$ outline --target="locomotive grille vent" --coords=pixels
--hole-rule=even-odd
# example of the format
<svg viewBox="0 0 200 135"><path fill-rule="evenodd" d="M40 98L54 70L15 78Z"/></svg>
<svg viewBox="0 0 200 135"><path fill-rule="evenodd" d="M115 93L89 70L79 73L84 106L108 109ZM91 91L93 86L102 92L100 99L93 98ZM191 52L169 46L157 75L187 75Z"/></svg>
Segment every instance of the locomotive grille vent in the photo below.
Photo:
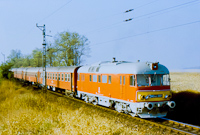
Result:
<svg viewBox="0 0 200 135"><path fill-rule="evenodd" d="M96 72L99 72L100 67L97 67L96 70Z"/></svg>
<svg viewBox="0 0 200 135"><path fill-rule="evenodd" d="M97 67L93 66L89 68L88 71L89 72L99 72L100 67Z"/></svg>

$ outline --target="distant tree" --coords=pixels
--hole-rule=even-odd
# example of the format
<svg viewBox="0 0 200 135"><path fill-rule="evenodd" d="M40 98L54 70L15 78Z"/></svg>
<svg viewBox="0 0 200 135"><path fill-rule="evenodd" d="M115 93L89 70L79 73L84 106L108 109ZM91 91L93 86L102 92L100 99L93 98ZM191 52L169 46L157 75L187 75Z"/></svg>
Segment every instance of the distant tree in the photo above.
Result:
<svg viewBox="0 0 200 135"><path fill-rule="evenodd" d="M25 57L24 55L23 62L22 66L25 67L30 67L31 65L31 55L26 55Z"/></svg>
<svg viewBox="0 0 200 135"><path fill-rule="evenodd" d="M11 54L6 58L8 58L8 62L12 64L14 68L15 66L17 68L22 66L23 60L22 55L20 50L11 50Z"/></svg>
<svg viewBox="0 0 200 135"><path fill-rule="evenodd" d="M80 65L82 61L82 56L89 56L88 53L89 55L90 48L88 47L89 43L88 39L84 36L80 35L77 33L65 32L63 32L59 34L57 39L55 40L55 44L58 50L57 51L58 61L59 65L63 65L67 66L74 65Z"/></svg>
<svg viewBox="0 0 200 135"><path fill-rule="evenodd" d="M30 60L31 64L29 65L32 67L42 67L42 53L41 49L35 48L37 49L33 50L31 56L32 54L32 58Z"/></svg>
<svg viewBox="0 0 200 135"><path fill-rule="evenodd" d="M48 47L47 52L46 58L47 64L51 67L55 66L54 65L54 61L56 61L57 54L57 50L56 47Z"/></svg>

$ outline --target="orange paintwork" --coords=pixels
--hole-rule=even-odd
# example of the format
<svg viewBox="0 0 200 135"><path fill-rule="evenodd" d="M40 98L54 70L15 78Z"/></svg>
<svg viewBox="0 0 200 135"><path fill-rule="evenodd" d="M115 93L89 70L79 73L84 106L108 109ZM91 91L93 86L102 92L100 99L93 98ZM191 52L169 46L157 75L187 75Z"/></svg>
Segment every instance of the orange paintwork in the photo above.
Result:
<svg viewBox="0 0 200 135"><path fill-rule="evenodd" d="M69 90L71 90L72 84L73 86L73 80L71 83L71 76L73 76L73 73L65 72L47 72L47 85L55 87L64 89ZM65 74L68 75L70 75L69 77L65 79ZM57 73L57 77L56 79L56 75ZM59 76L60 73L60 77ZM68 78L70 77L70 79ZM60 80L58 79L60 78Z"/></svg>
<svg viewBox="0 0 200 135"><path fill-rule="evenodd" d="M129 77L134 74L96 74L80 73L80 77L79 81L77 81L78 90L84 92L95 94L112 98L114 98L128 101L135 102L135 98L137 87L135 86L129 86L130 82ZM97 75L97 82L89 81L90 74L91 75ZM102 83L102 75L107 75L107 79L107 83ZM122 82L120 85L120 76L125 77L125 85L123 80L122 78ZM101 82L98 82L98 75L101 75ZM109 85L109 78L108 76L111 76L111 82ZM85 79L84 81L80 78L83 77L83 74Z"/></svg>
<svg viewBox="0 0 200 135"><path fill-rule="evenodd" d="M135 79L135 86L131 86L130 83L130 76L134 75L132 74L104 74L86 73L80 73L79 76L79 80L77 81L78 91L80 91L107 97L123 100L132 102L136 102L136 94L138 90L157 90L170 89L170 86L137 86L137 79ZM102 83L102 75L107 75L107 83ZM92 77L92 81L90 81L90 75L93 77L93 75L97 75L97 82L93 82L93 78ZM101 75L101 82L98 82L98 75ZM108 83L109 79L108 75L109 76L111 76L111 82L110 84ZM124 77L125 79L125 84L124 81ZM120 78L121 75L121 80Z"/></svg>
<svg viewBox="0 0 200 135"><path fill-rule="evenodd" d="M152 85L146 86L137 86L137 76L133 74L108 74L88 73L79 73L79 79L77 79L77 71L79 67L76 67L73 72L47 72L47 85L50 86L67 90L71 90L76 91L76 90L84 92L94 94L101 96L118 99L131 102L137 102L136 99L137 99L136 95L138 90L142 91L143 90L170 90L170 86L149 86ZM14 72L14 76L19 79L24 79L27 81L38 83L42 84L43 79L41 77L42 72L30 72L24 73L22 70L20 74L20 72ZM103 83L102 76L107 76L107 83ZM134 81L133 85L129 85L131 84L131 77L132 75L135 81ZM111 76L111 83L109 83L109 76ZM93 75L96 75L94 81L93 80ZM99 75L101 79L99 83ZM162 100L164 99L160 99L160 101ZM60 78L59 76L60 73ZM56 77L57 74L57 79ZM91 74L91 79L90 77Z"/></svg>

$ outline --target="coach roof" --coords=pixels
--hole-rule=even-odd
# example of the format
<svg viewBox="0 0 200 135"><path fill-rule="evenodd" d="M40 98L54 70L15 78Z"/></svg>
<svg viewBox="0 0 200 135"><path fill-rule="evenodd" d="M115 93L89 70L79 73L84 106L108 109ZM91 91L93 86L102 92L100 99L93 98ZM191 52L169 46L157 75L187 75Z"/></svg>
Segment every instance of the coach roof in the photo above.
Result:
<svg viewBox="0 0 200 135"><path fill-rule="evenodd" d="M45 70L48 72L69 72L73 73L74 71L77 67L78 66L67 66L65 67L49 67Z"/></svg>

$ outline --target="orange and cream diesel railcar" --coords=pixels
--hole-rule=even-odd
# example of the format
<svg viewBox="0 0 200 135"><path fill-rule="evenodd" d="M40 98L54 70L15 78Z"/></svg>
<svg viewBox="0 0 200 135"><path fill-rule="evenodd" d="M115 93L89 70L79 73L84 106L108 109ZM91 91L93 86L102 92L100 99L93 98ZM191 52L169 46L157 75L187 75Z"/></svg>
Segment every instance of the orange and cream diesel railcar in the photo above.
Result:
<svg viewBox="0 0 200 135"><path fill-rule="evenodd" d="M134 63L122 61L113 61L109 62L101 62L88 66L76 67L78 66L58 67L51 67L46 69L46 74L47 88L54 91L58 88L66 92L66 94L70 94L82 99L87 102L104 106L109 107L115 108L118 112L123 112L129 114L133 116L138 116L142 118L151 118L162 117L166 116L169 108L175 108L175 101L170 101L171 97L169 73L168 69L164 66L158 63L146 62L138 62ZM42 68L13 68L11 71L13 72L15 78L36 84L42 85L44 77L43 73Z"/></svg>
<svg viewBox="0 0 200 135"><path fill-rule="evenodd" d="M91 66L84 66L80 67L78 71L77 86L77 96L83 99L87 102L90 102L94 104L97 104L108 107L113 107L119 112L124 112L133 116L137 115L142 118L151 118L162 117L166 116L169 108L175 108L175 102L171 101L170 102L171 96L169 77L169 72L167 68L159 63L143 62L129 63L131 62L120 62L115 61L111 62L102 62L95 64Z"/></svg>

